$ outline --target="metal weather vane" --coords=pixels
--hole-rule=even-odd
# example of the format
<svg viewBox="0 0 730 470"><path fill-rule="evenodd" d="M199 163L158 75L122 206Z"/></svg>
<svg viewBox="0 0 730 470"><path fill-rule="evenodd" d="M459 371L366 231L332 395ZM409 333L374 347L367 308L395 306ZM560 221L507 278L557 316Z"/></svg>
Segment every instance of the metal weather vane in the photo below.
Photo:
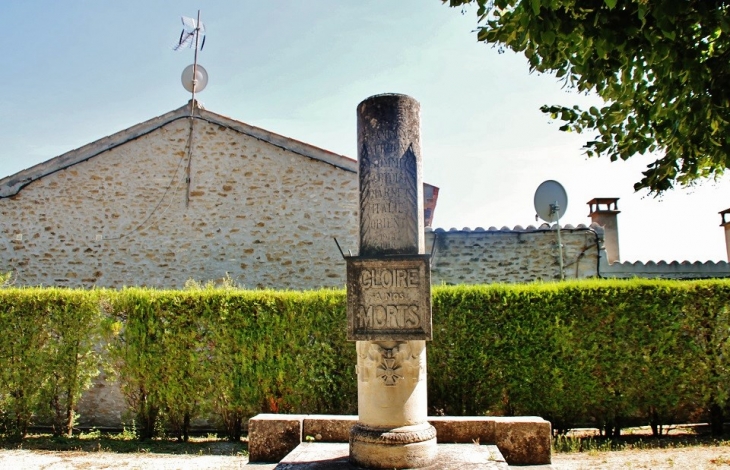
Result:
<svg viewBox="0 0 730 470"><path fill-rule="evenodd" d="M190 102L190 129L187 147L186 190L185 202L187 207L190 201L190 196L192 165L194 115L196 104L195 95L204 89L207 84L208 78L207 70L198 64L198 50L202 51L205 44L205 26L200 19L200 10L198 10L197 19L183 16L181 18L183 26L178 42L172 49L176 51L186 48L195 48L194 62L183 70L181 79L183 85L186 90L192 93L192 98Z"/></svg>
<svg viewBox="0 0 730 470"><path fill-rule="evenodd" d="M202 51L205 44L205 26L200 19L200 10L198 10L197 19L184 16L181 17L183 27L178 42L172 49L176 51L186 48L194 48L195 52L194 57L194 63L189 66L183 71L182 77L183 87L192 93L192 97L191 114L192 114L195 101L195 94L203 90L207 83L208 76L206 71L202 66L198 64L198 51Z"/></svg>
<svg viewBox="0 0 730 470"><path fill-rule="evenodd" d="M205 25L200 20L200 12L199 10L197 20L189 17L182 16L181 20L184 27L180 35L179 43L172 49L176 51L185 47L192 48L194 44L197 50L200 35L203 35L200 45L201 52L205 43Z"/></svg>

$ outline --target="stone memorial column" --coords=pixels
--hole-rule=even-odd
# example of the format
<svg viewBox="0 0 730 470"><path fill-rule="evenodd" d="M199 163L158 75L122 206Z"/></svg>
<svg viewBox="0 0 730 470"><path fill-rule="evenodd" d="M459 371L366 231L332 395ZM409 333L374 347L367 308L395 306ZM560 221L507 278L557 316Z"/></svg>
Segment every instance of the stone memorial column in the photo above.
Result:
<svg viewBox="0 0 730 470"><path fill-rule="evenodd" d="M430 465L436 456L436 430L427 422L426 341L431 339L430 265L424 242L421 148L420 143L419 102L405 95L388 94L370 97L358 105L358 146L360 205L360 256L347 258L348 339L356 340L358 389L358 422L350 433L350 460L355 464L370 468L415 468Z"/></svg>

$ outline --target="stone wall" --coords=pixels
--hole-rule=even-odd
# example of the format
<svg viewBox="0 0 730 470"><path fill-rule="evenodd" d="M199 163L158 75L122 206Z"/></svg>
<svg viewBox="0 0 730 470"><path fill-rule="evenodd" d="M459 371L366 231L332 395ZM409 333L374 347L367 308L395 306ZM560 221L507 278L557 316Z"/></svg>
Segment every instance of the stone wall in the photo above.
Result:
<svg viewBox="0 0 730 470"><path fill-rule="evenodd" d="M186 106L0 180L0 272L12 271L17 285L45 285L79 287L103 287L142 286L180 288L189 280L206 281L228 277L245 288L309 289L345 286L345 265L332 238L336 237L345 252L357 253L357 161L197 108L193 128L190 188L186 183L190 121ZM521 282L559 279L557 230L544 224L539 227L427 230L427 252L431 252L434 284ZM608 277L655 277L686 278L730 276L728 263L663 263L607 263L603 245L604 232L598 225L562 228L565 278Z"/></svg>
<svg viewBox="0 0 730 470"><path fill-rule="evenodd" d="M427 233L427 250L433 253L432 264L432 284L476 284L550 281L560 279L558 240L556 226L543 225L538 228L531 225L525 229L519 226L512 229L491 227L486 230L482 228L444 231L440 228ZM567 225L561 229L565 279L595 277L598 273L599 249L602 245L603 230L597 224L589 227L580 224L577 228Z"/></svg>
<svg viewBox="0 0 730 470"><path fill-rule="evenodd" d="M18 285L91 286L117 287L139 285L180 288L189 280L216 280L228 275L242 286L299 289L344 285L344 266L333 237L346 249L356 250L357 188L356 173L293 152L226 127L195 119L189 198L187 205L185 177L189 119L179 119L88 159L35 180L14 195L0 199L0 262L3 270L12 270Z"/></svg>

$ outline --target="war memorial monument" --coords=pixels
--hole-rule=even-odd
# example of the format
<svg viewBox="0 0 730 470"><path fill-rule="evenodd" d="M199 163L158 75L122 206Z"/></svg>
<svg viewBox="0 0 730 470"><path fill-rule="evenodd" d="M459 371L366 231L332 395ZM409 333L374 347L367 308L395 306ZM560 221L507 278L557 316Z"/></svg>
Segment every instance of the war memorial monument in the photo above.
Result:
<svg viewBox="0 0 730 470"><path fill-rule="evenodd" d="M370 97L358 105L357 112L359 202L359 255L346 257L347 281L347 338L355 343L357 355L358 416L292 415L262 414L249 420L249 466L260 468L263 462L272 462L270 469L344 469L357 468L390 469L420 468L441 469L506 469L508 464L541 465L550 463L551 424L539 418L459 417L429 417L427 413L427 341L432 340L430 258L425 252L419 102L406 95L387 94ZM313 436L316 442L302 442L305 436Z"/></svg>

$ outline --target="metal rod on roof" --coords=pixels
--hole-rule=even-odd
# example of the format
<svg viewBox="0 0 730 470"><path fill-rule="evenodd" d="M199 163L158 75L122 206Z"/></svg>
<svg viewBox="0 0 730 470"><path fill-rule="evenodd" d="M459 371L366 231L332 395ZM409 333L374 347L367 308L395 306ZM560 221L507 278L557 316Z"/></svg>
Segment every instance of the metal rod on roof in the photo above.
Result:
<svg viewBox="0 0 730 470"><path fill-rule="evenodd" d="M185 203L186 209L189 205L190 198L191 180L191 167L193 148L194 129L193 127L194 123L194 119L191 115L190 120L189 134L188 141L188 158L186 170L186 188Z"/></svg>
<svg viewBox="0 0 730 470"><path fill-rule="evenodd" d="M201 26L200 18L201 14L198 9L195 33L195 46L193 70L192 89L192 96L190 108L190 131L188 142L188 163L186 171L186 194L185 201L186 209L189 205L191 185L191 172L193 145L193 134L194 112L196 105L196 100L195 98L198 80L197 79L198 55L199 38Z"/></svg>
<svg viewBox="0 0 730 470"><path fill-rule="evenodd" d="M196 27L195 32L195 50L194 54L193 75L193 86L191 108L191 117L192 117L195 104L195 97L197 85L197 66L198 50L200 30L200 15L201 17L200 10L198 10L197 17Z"/></svg>
<svg viewBox="0 0 730 470"><path fill-rule="evenodd" d="M557 215L557 220L556 224L557 228L557 234L559 253L560 280L563 281L564 279L564 266L563 247L561 238L560 217L560 208L557 200L555 203L550 205L551 213Z"/></svg>

